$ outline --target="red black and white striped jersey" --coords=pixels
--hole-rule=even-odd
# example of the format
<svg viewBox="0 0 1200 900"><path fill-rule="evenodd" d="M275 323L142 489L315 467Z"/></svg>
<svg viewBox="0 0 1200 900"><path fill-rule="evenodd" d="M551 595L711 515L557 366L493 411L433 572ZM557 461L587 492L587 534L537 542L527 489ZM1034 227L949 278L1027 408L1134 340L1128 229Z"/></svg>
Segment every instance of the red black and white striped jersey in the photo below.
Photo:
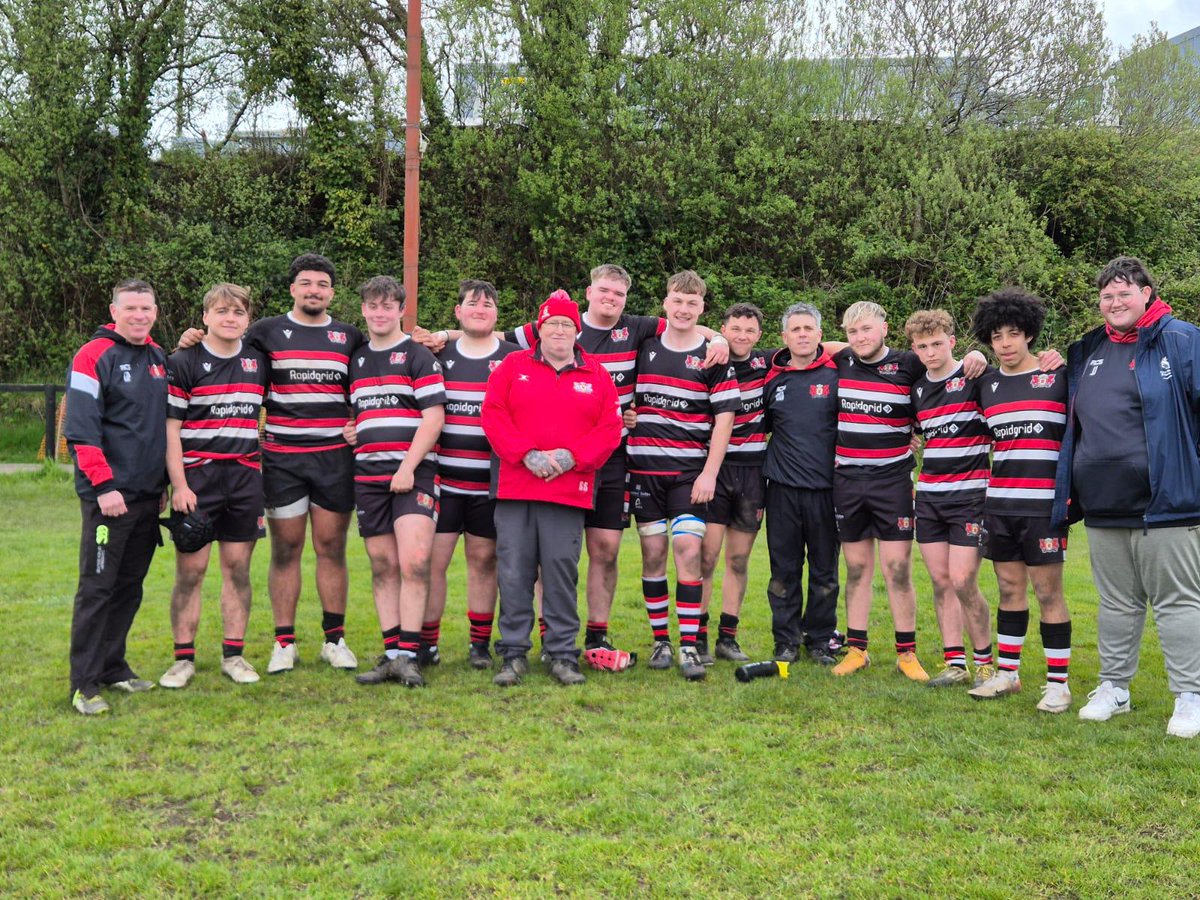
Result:
<svg viewBox="0 0 1200 900"><path fill-rule="evenodd" d="M980 378L980 400L986 422L993 438L992 470L985 501L985 512L1002 516L1049 517L1053 503L1056 467L1065 429L1068 392L1066 366L1049 372L1036 370L1012 375L996 372Z"/></svg>
<svg viewBox="0 0 1200 900"><path fill-rule="evenodd" d="M490 491L492 448L482 428L481 411L489 377L507 355L520 349L517 345L504 341L496 341L496 348L487 356L473 357L463 352L456 341L448 344L438 356L445 384L445 424L442 431L438 451L438 471L442 492L486 496Z"/></svg>
<svg viewBox="0 0 1200 900"><path fill-rule="evenodd" d="M984 495L989 480L991 436L984 419L979 401L980 378L969 379L963 375L960 363L949 375L940 379L933 379L926 373L914 383L911 394L918 428L925 438L922 467L918 477L917 497L927 501L976 499ZM994 375L996 370L988 370L983 377Z"/></svg>
<svg viewBox="0 0 1200 900"><path fill-rule="evenodd" d="M658 317L622 314L614 326L603 328L590 325L586 312L582 318L582 327L577 339L577 346L598 361L613 378L622 411L633 405L636 380L638 351L646 340L660 336L666 330L666 320ZM505 334L505 339L529 350L537 341L536 327L531 323ZM623 436L627 435L623 428Z"/></svg>
<svg viewBox="0 0 1200 900"><path fill-rule="evenodd" d="M387 348L375 349L368 343L358 348L350 362L350 395L355 417L357 440L355 450L355 481L386 481L391 479L404 459L421 422L423 409L447 403L441 365L429 350L405 335L402 340ZM433 448L418 465L417 472L436 475L438 453Z"/></svg>
<svg viewBox="0 0 1200 900"><path fill-rule="evenodd" d="M243 343L237 352L227 358L213 353L203 342L171 354L167 361L168 387L168 417L181 420L180 438L185 469L214 461L231 460L259 469L259 416L263 405L268 371L267 364L262 354Z"/></svg>
<svg viewBox="0 0 1200 900"><path fill-rule="evenodd" d="M705 340L688 351L669 350L658 336L645 342L638 355L635 406L638 418L636 428L629 438L627 452L629 470L646 473L676 474L701 470L704 466L715 416L727 412L737 414L741 409L741 398L733 366L701 368L708 348Z"/></svg>
<svg viewBox="0 0 1200 900"><path fill-rule="evenodd" d="M341 431L351 415L348 403L350 357L365 341L362 332L354 326L332 319L321 325L308 325L298 322L289 314L256 321L247 331L245 342L265 355L269 363L264 450L276 452L316 452L346 447Z"/></svg>
<svg viewBox="0 0 1200 900"><path fill-rule="evenodd" d="M838 403L838 437L835 460L838 475L854 478L872 478L912 470L913 457L910 445L913 421L910 393L912 385L926 370L914 352L889 349L879 361L867 363L856 358L850 349L846 348L833 356L839 371Z"/></svg>
<svg viewBox="0 0 1200 900"><path fill-rule="evenodd" d="M753 349L746 359L729 361L738 382L741 406L735 418L735 424L723 465L747 465L762 466L765 460L767 438L765 424L764 388L774 351Z"/></svg>

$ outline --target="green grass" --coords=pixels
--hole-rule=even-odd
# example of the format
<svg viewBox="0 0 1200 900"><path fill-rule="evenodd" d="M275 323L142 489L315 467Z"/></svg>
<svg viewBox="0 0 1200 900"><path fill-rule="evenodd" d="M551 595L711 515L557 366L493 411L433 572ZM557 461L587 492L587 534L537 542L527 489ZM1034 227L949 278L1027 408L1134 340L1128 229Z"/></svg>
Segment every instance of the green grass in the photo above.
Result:
<svg viewBox="0 0 1200 900"><path fill-rule="evenodd" d="M41 419L21 416L0 420L0 462L9 463L36 463L38 450L45 433L45 425Z"/></svg>
<svg viewBox="0 0 1200 900"><path fill-rule="evenodd" d="M1171 703L1152 627L1134 691L1134 713L1097 726L1034 711L1044 667L1034 618L1024 666L1026 692L994 703L974 703L961 691L935 692L907 683L891 671L890 623L880 586L872 622L876 667L846 681L798 664L791 679L738 684L724 662L701 685L641 668L622 675L593 674L582 688L560 689L537 669L522 687L503 692L467 666L460 563L443 632L443 661L423 691L362 687L317 663L320 618L308 570L299 626L302 665L293 673L241 688L220 677L216 580L207 583L196 679L185 691L114 697L113 715L85 721L66 705L68 632L77 565L78 506L65 475L0 477L0 569L3 573L0 742L0 893L7 895L551 895L716 895L1058 897L1193 895L1199 889L1196 755L1200 744L1165 737ZM144 676L156 678L171 663L168 608L173 552L159 551L130 640L129 659ZM1067 584L1075 625L1072 673L1077 708L1096 677L1095 606L1081 528L1073 537ZM612 630L620 646L647 652L649 633L639 595L637 542L629 534ZM364 663L378 648L365 555L353 540L348 638ZM765 547L758 542L744 619L742 645L759 658L770 652ZM266 547L257 552L248 657L263 671L272 630L265 592ZM939 654L926 580L918 565L920 656L931 669Z"/></svg>

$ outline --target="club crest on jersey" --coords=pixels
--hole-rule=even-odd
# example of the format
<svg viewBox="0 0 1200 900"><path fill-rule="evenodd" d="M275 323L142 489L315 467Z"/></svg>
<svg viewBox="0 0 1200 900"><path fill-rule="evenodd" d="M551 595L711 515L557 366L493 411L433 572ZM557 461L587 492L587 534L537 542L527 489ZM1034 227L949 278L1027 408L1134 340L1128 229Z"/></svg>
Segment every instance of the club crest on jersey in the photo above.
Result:
<svg viewBox="0 0 1200 900"><path fill-rule="evenodd" d="M347 344L347 337L345 332L335 331L327 332L328 339L333 343L338 344Z"/></svg>
<svg viewBox="0 0 1200 900"><path fill-rule="evenodd" d="M685 357L685 364L688 369L697 370L701 369L702 364L702 360L699 356L689 355Z"/></svg>
<svg viewBox="0 0 1200 900"><path fill-rule="evenodd" d="M964 533L970 536L978 536L981 534L982 530L981 524L977 522L969 522L964 524Z"/></svg>
<svg viewBox="0 0 1200 900"><path fill-rule="evenodd" d="M1052 387L1055 383L1056 373L1045 373L1039 372L1031 376L1030 384L1032 388L1047 388Z"/></svg>
<svg viewBox="0 0 1200 900"><path fill-rule="evenodd" d="M1056 537L1050 538L1042 538L1038 541L1040 553L1054 553L1059 551L1062 541Z"/></svg>
<svg viewBox="0 0 1200 900"><path fill-rule="evenodd" d="M767 360L763 357L753 357L750 362L750 369L765 369L767 366Z"/></svg>
<svg viewBox="0 0 1200 900"><path fill-rule="evenodd" d="M1161 358L1159 372L1161 378L1165 381L1171 380L1172 376L1172 370L1168 359L1165 356Z"/></svg>
<svg viewBox="0 0 1200 900"><path fill-rule="evenodd" d="M164 366L160 364L152 364L148 366L149 375L153 378L160 379L166 379L166 371Z"/></svg>
<svg viewBox="0 0 1200 900"><path fill-rule="evenodd" d="M244 372L258 372L257 359L249 358L241 358L240 360L242 368Z"/></svg>
<svg viewBox="0 0 1200 900"><path fill-rule="evenodd" d="M962 376L958 376L947 380L945 388L946 392L955 392L962 391L966 385L966 378Z"/></svg>
<svg viewBox="0 0 1200 900"><path fill-rule="evenodd" d="M897 523L897 529L903 531L911 531L913 527L913 521L912 517L898 517L896 521Z"/></svg>
<svg viewBox="0 0 1200 900"><path fill-rule="evenodd" d="M627 326L619 329L613 329L610 334L610 337L613 342L621 342L629 340L629 330Z"/></svg>
<svg viewBox="0 0 1200 900"><path fill-rule="evenodd" d="M394 365L403 365L407 359L407 352L391 352L389 359L389 364Z"/></svg>
<svg viewBox="0 0 1200 900"><path fill-rule="evenodd" d="M899 363L888 363L879 367L879 371L881 374L890 375L897 374L899 370Z"/></svg>
<svg viewBox="0 0 1200 900"><path fill-rule="evenodd" d="M434 509L434 498L428 494L419 491L416 496L418 505L427 509Z"/></svg>
<svg viewBox="0 0 1200 900"><path fill-rule="evenodd" d="M503 360L490 360L488 364L489 373L494 372L498 368L502 361ZM448 361L449 365L452 361Z"/></svg>
<svg viewBox="0 0 1200 900"><path fill-rule="evenodd" d="M576 392L584 394L589 394L593 393L593 385L589 382L574 382L573 387Z"/></svg>
<svg viewBox="0 0 1200 900"><path fill-rule="evenodd" d="M825 384L816 384L809 387L810 396L814 398L825 398L831 396L831 385ZM781 387L776 397L777 401L782 399L782 388Z"/></svg>

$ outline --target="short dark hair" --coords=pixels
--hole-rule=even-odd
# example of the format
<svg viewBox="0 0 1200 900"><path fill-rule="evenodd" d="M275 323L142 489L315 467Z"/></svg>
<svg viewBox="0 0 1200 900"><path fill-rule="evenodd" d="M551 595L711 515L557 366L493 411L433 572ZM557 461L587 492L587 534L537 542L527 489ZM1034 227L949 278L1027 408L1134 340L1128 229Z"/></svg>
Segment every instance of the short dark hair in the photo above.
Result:
<svg viewBox="0 0 1200 900"><path fill-rule="evenodd" d="M458 295L458 303L462 303L472 295L477 294L487 298L498 305L498 294L494 285L486 280L465 279L459 282Z"/></svg>
<svg viewBox="0 0 1200 900"><path fill-rule="evenodd" d="M1121 281L1139 287L1150 287L1152 298L1157 294L1152 278L1141 260L1135 257L1125 256L1118 256L1109 262L1101 271L1096 279L1096 286L1098 290L1102 290L1114 281Z"/></svg>
<svg viewBox="0 0 1200 900"><path fill-rule="evenodd" d="M330 278L331 285L336 282L335 269L333 263L325 256L314 253L305 253L294 258L289 268L289 284L294 283L299 274L304 271L316 271L326 273Z"/></svg>
<svg viewBox="0 0 1200 900"><path fill-rule="evenodd" d="M764 312L758 307L749 303L735 303L725 310L722 321L727 322L732 318L755 318L760 328L762 328L764 320Z"/></svg>
<svg viewBox="0 0 1200 900"><path fill-rule="evenodd" d="M1046 315L1045 301L1020 287L1005 287L978 299L971 321L971 334L982 344L990 346L993 332L1005 327L1014 327L1023 332L1031 345L1039 337Z"/></svg>
<svg viewBox="0 0 1200 900"><path fill-rule="evenodd" d="M371 278L361 284L358 289L361 298L364 302L373 298L394 299L403 306L406 299L406 292L402 284L392 276L379 275Z"/></svg>
<svg viewBox="0 0 1200 900"><path fill-rule="evenodd" d="M113 289L112 294L112 302L116 303L118 298L121 293L148 293L157 300L156 292L148 282L138 279L124 279L117 284Z"/></svg>

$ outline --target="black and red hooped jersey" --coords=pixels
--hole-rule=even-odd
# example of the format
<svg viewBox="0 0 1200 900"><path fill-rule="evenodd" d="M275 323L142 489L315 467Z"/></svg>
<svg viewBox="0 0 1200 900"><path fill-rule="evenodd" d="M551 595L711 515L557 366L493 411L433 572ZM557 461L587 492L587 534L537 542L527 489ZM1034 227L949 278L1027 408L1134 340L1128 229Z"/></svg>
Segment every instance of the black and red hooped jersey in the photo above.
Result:
<svg viewBox="0 0 1200 900"><path fill-rule="evenodd" d="M840 475L864 478L910 470L913 464L910 444L912 433L913 417L910 393L912 385L926 371L914 352L889 349L878 362L867 363L857 359L848 347L833 356L839 371L838 398L839 402L838 431L835 465Z"/></svg>
<svg viewBox="0 0 1200 900"><path fill-rule="evenodd" d="M1002 516L1047 517L1051 514L1057 462L1065 429L1068 392L1066 367L1049 372L1034 370L1012 375L996 372L980 378L980 400L986 422L993 438L992 470L986 496L985 511Z"/></svg>
<svg viewBox="0 0 1200 900"><path fill-rule="evenodd" d="M399 342L387 348L375 349L368 343L358 348L350 362L350 394L355 416L357 440L355 447L355 481L386 481L391 479L406 456L422 419L422 411L433 406L446 404L446 397L441 365L429 350L405 335ZM426 454L417 469L417 473L437 474L437 448Z"/></svg>
<svg viewBox="0 0 1200 900"><path fill-rule="evenodd" d="M911 394L918 427L925 439L922 465L917 484L917 497L928 501L949 500L970 500L984 495L989 481L991 435L985 422L979 400L980 378L970 379L964 376L961 362L950 375L942 379L933 379L926 373L914 383ZM991 369L984 378L996 373Z"/></svg>
<svg viewBox="0 0 1200 900"><path fill-rule="evenodd" d="M666 330L666 320L658 317L622 314L613 327L601 328L589 324L586 312L582 318L582 327L577 339L578 347L600 362L613 379L622 411L633 406L637 372L638 351L646 340L660 336ZM506 332L505 338L529 350L537 341L537 330L531 322L512 332ZM623 427L622 433L625 438L628 433Z"/></svg>
<svg viewBox="0 0 1200 900"><path fill-rule="evenodd" d="M230 357L218 356L201 343L173 353L167 360L168 384L168 417L183 420L180 432L184 467L188 468L222 460L232 460L255 468L259 468L259 416L264 400L268 366L262 354L244 344Z"/></svg>
<svg viewBox="0 0 1200 900"><path fill-rule="evenodd" d="M735 418L735 425L724 461L724 465L762 465L765 459L767 441L765 423L764 387L770 367L770 359L774 352L754 348L745 360L730 360L739 388L741 407Z"/></svg>
<svg viewBox="0 0 1200 900"><path fill-rule="evenodd" d="M708 344L704 341L688 351L668 350L660 337L647 340L638 355L635 405L638 423L628 442L628 467L630 471L670 474L698 471L704 467L715 416L727 412L737 414L741 409L741 398L733 366L702 368Z"/></svg>
<svg viewBox="0 0 1200 900"><path fill-rule="evenodd" d="M445 384L445 421L438 450L438 471L442 491L470 495L488 495L491 483L490 470L492 449L481 425L481 411L489 377L507 355L520 349L517 345L504 341L497 341L495 350L487 356L473 357L465 354L456 342L450 342L438 356Z"/></svg>
<svg viewBox="0 0 1200 900"><path fill-rule="evenodd" d="M263 449L275 452L315 452L346 447L341 431L351 415L348 401L350 356L365 340L361 331L354 326L332 319L321 325L308 325L295 321L290 314L255 321L246 334L246 342L266 355L270 367L266 400L266 427Z"/></svg>

